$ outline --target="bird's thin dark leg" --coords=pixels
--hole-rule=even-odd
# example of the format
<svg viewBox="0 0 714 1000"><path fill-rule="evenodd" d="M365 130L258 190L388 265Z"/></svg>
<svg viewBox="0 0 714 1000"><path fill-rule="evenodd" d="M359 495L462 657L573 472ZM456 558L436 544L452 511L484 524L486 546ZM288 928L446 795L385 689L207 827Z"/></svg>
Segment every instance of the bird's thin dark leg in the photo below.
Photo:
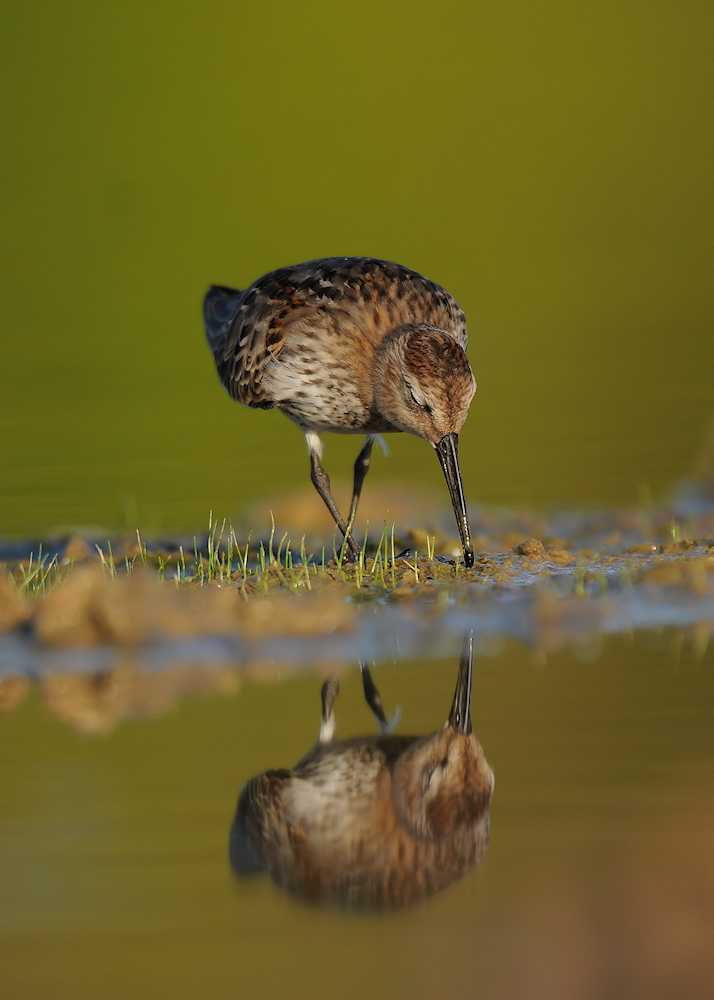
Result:
<svg viewBox="0 0 714 1000"><path fill-rule="evenodd" d="M371 676L368 666L364 661L360 661L360 667L363 683L365 698L369 706L379 722L380 728L383 732L387 730L389 724L386 718L381 697L377 688Z"/></svg>
<svg viewBox="0 0 714 1000"><path fill-rule="evenodd" d="M355 462L354 469L354 485L348 525L353 526L364 480L369 469L373 444L373 439L371 435L367 437L364 445Z"/></svg>
<svg viewBox="0 0 714 1000"><path fill-rule="evenodd" d="M329 476L325 471L316 452L312 450L310 454L311 464L311 478L312 482L328 508L339 529L345 538L351 551L355 556L359 556L359 548L348 531L348 527L342 518L332 495Z"/></svg>

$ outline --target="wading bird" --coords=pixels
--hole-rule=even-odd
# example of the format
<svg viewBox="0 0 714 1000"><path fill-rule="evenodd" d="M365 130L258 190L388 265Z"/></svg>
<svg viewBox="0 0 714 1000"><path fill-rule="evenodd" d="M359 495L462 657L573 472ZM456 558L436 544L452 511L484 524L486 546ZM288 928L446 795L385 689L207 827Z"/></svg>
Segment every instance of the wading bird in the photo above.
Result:
<svg viewBox="0 0 714 1000"><path fill-rule="evenodd" d="M424 438L436 449L451 495L466 566L473 566L474 559L458 454L458 437L477 386L466 355L467 335L465 316L452 296L442 288L406 267L372 258L338 257L316 260L270 272L244 290L213 286L204 299L205 328L221 382L232 398L251 408L277 408L305 432L311 464L311 479L355 556L359 550L351 533L375 438L383 433L405 431ZM339 512L322 462L322 432L366 433L366 441L355 463L353 496L347 522Z"/></svg>
<svg viewBox="0 0 714 1000"><path fill-rule="evenodd" d="M230 860L239 876L264 871L281 887L312 902L335 907L388 908L406 905L434 894L469 872L479 861L489 840L489 808L494 776L472 731L470 708L473 667L473 634L465 638L453 703L447 722L439 731L425 737L392 735L376 688L365 664L361 664L365 696L378 720L383 735L333 743L333 706L340 687L334 679L326 682L322 690L322 725L318 744L291 770L268 770L250 779L240 794L230 836Z"/></svg>

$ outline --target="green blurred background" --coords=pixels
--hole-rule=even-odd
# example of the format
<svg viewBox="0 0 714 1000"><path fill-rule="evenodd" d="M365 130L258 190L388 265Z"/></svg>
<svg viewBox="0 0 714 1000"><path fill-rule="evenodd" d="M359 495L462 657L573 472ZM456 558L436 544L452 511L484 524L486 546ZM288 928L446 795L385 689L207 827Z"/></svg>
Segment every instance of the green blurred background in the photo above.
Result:
<svg viewBox="0 0 714 1000"><path fill-rule="evenodd" d="M440 282L456 296L469 318L471 359L480 387L461 441L465 484L470 501L544 504L636 504L643 483L657 496L689 469L714 409L712 219L712 6L704 3L424 3L300 4L192 3L26 3L5 5L0 16L2 101L0 321L0 535L26 534L75 523L117 526L125 516L153 528L193 528L287 488L309 485L306 449L301 434L278 413L249 412L233 404L220 388L204 338L199 308L209 282L243 285L275 267L326 254L367 254L398 260ZM438 464L423 441L394 437L390 461L377 459L370 481L419 483L445 492ZM331 437L325 465L346 479L359 442Z"/></svg>

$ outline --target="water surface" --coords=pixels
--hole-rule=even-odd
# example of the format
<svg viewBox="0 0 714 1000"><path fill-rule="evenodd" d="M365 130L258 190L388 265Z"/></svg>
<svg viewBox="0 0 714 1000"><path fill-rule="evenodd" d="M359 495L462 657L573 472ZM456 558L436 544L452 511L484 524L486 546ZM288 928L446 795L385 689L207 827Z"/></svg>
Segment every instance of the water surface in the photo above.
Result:
<svg viewBox="0 0 714 1000"><path fill-rule="evenodd" d="M292 766L315 741L319 727L320 673L268 684L245 681L237 694L190 699L152 719L125 722L106 738L86 738L52 716L35 694L0 721L0 942L3 988L12 997L231 996L310 996L329 987L349 997L433 996L447 987L455 995L610 998L708 996L714 980L710 942L714 921L711 833L714 816L714 654L671 630L607 638L599 654L564 649L539 660L512 639L493 656L477 658L473 705L474 729L497 776L491 809L491 843L477 871L432 900L400 913L375 916L328 913L291 900L264 877L237 883L227 864L228 831L239 790L250 775L268 767ZM400 732L429 732L443 723L452 696L457 657L378 664L374 671L388 713L401 705ZM340 738L376 730L363 700L358 670L343 671L337 718Z"/></svg>

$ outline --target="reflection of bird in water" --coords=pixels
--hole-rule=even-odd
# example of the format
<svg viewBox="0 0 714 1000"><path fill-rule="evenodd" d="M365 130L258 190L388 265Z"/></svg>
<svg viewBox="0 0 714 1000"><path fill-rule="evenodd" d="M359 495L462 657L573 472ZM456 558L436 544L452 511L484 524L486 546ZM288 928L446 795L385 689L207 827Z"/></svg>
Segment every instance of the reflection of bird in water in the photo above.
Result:
<svg viewBox="0 0 714 1000"><path fill-rule="evenodd" d="M385 432L405 431L427 439L437 452L450 491L467 567L474 562L458 456L458 437L477 386L465 353L467 337L465 316L454 299L441 287L401 265L369 258L339 257L312 261L270 272L243 291L213 286L204 299L204 314L207 336L223 386L234 399L252 408L278 408L306 433L313 483L355 555L359 549L349 533L370 461L374 437ZM367 433L366 442L355 463L353 498L347 524L342 517L331 493L330 481L322 465L321 432Z"/></svg>
<svg viewBox="0 0 714 1000"><path fill-rule="evenodd" d="M323 721L320 742L291 770L268 770L250 779L241 792L230 836L230 860L238 875L265 870L278 885L314 902L335 906L381 908L402 906L432 895L470 871L478 862L489 839L489 805L494 778L472 731L470 710L473 664L473 636L465 640L454 698L448 720L440 731L425 737L390 735L378 691L366 666L362 665L365 697L380 723L383 735L331 743L334 724L332 709L340 687L334 679L323 685Z"/></svg>

